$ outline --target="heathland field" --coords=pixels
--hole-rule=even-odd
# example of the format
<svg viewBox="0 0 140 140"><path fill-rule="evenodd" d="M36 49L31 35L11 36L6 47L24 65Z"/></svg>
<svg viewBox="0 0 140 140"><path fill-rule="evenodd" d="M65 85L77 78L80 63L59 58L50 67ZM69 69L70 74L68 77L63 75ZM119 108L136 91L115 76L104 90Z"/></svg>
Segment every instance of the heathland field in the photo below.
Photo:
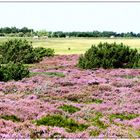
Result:
<svg viewBox="0 0 140 140"><path fill-rule="evenodd" d="M33 47L40 47L53 48L56 54L62 54L49 57L45 56L41 61L29 64L30 60L37 60L33 58L40 58L39 54L43 54L44 49L40 49L40 53L35 52L36 49L32 49L32 46L23 41L10 41L5 43L2 48L1 59L3 63L0 66L0 139L4 139L8 138L15 139L56 139L61 138L72 139L115 138L113 139L122 138L140 138L140 71L139 67L133 68L134 67L126 68L127 64L131 64L135 59L137 63L138 55L136 52L128 53L128 49L121 50L113 52L113 56L116 56L111 58L112 53L108 48L96 53L101 54L99 60L93 53L88 53L91 59L79 59L80 53L84 53L92 44L97 44L100 42L106 42L110 43L114 42L127 44L133 48L139 48L140 44L140 39L108 39L80 38L36 40L29 38L25 38L33 42ZM79 66L90 66L93 64L87 60L92 60L97 66L92 69L83 69L76 64L83 64ZM6 65L7 59L9 63L12 60L24 63L27 67L26 69L19 63L10 63ZM113 51L116 49L116 45L113 44ZM103 66L109 66L109 68L103 69ZM19 79L22 79L17 81L12 79ZM6 37L0 41L6 40ZM118 68L114 67L122 65ZM108 55L102 55L102 53L106 54Z"/></svg>
<svg viewBox="0 0 140 140"><path fill-rule="evenodd" d="M39 39L25 38L33 42L33 46L36 47L40 47L53 48L55 52L55 54L80 54L84 53L87 49L91 47L92 44L98 44L99 42L103 42L114 43L112 42L120 43L124 43L125 45L129 45L130 47L140 49L140 38L132 38L128 39L120 38L116 38L112 39L108 38L53 38L43 39ZM2 42L8 39L9 38L2 38L1 37L0 42Z"/></svg>

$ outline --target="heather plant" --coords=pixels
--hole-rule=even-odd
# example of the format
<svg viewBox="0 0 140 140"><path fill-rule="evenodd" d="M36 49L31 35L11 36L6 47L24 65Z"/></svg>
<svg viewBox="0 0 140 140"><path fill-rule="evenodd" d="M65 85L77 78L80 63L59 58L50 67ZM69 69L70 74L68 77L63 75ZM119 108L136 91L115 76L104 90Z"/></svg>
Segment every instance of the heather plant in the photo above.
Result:
<svg viewBox="0 0 140 140"><path fill-rule="evenodd" d="M134 68L139 67L140 55L137 49L130 49L130 47L125 45L121 43L122 44L111 43L113 44L105 43L101 43L96 46L97 45L92 45L90 49L83 55L81 55L79 59L78 64L79 67L84 69L101 68Z"/></svg>
<svg viewBox="0 0 140 140"><path fill-rule="evenodd" d="M58 107L66 112L70 113L74 113L80 110L80 108L70 105L65 105Z"/></svg>
<svg viewBox="0 0 140 140"><path fill-rule="evenodd" d="M76 123L73 119L67 118L60 115L49 115L45 117L44 117L39 120L36 121L36 124L39 125L54 126L62 127L66 128L67 131L72 132L81 131L85 130L88 126L84 124L80 124Z"/></svg>
<svg viewBox="0 0 140 140"><path fill-rule="evenodd" d="M0 118L0 139L13 138L13 139L32 138L40 138L38 139L47 138L57 138L55 139L64 138L76 139L103 138L121 138L125 137L130 138L136 138L140 137L140 133L136 133L140 131L140 115L139 109L140 107L139 101L140 97L140 83L138 78L132 78L128 79L120 77L127 75L138 77L140 73L139 69L106 69L86 70L78 69L75 65L79 55L72 55L68 56L66 55L60 56L56 56L45 59L39 64L34 64L34 67L30 68L32 72L60 72L65 73L65 78L54 77L54 78L44 74L25 78L19 81L0 82L0 115L15 115L21 119L20 123L7 120ZM71 105L80 109L74 113L70 113L61 109L62 105ZM38 121L45 117L47 117L46 122L36 125ZM56 116L53 114L60 114L61 118L49 117L47 116ZM57 71L54 66L60 66L63 65L63 68L61 68ZM73 107L65 107L66 110L73 110ZM82 124L87 125L88 128L81 126L83 129L78 126ZM66 60L69 56L72 60ZM49 69L45 66L49 64ZM69 120L72 120L76 123L73 123ZM36 124L31 121L35 120ZM110 121L110 115L112 118ZM99 85L94 84L95 82ZM46 115L46 113L51 115Z"/></svg>
<svg viewBox="0 0 140 140"><path fill-rule="evenodd" d="M15 81L23 79L24 77L28 77L29 75L29 70L21 63L15 63L15 64L13 63L9 63L5 65L0 65L0 81L4 81L15 80L17 80Z"/></svg>
<svg viewBox="0 0 140 140"><path fill-rule="evenodd" d="M80 92L82 93L76 93L72 94L74 93L70 93L66 95L65 94L65 98L70 101L77 102L82 102L85 98L87 101L87 98L88 94L84 92Z"/></svg>
<svg viewBox="0 0 140 140"><path fill-rule="evenodd" d="M48 89L50 88L51 82L46 81L46 82L40 85L35 87L33 91L35 94L47 93Z"/></svg>
<svg viewBox="0 0 140 140"><path fill-rule="evenodd" d="M3 93L5 94L14 93L18 92L18 87L16 85L12 84L5 86L4 90L3 88Z"/></svg>

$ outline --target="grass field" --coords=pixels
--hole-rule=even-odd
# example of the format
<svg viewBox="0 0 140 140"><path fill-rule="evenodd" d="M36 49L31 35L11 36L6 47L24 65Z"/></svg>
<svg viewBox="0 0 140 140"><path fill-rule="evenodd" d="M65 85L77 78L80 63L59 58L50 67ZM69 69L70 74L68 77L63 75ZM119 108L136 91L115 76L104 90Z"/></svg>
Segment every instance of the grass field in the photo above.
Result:
<svg viewBox="0 0 140 140"><path fill-rule="evenodd" d="M55 50L55 54L80 54L84 53L87 49L91 47L92 44L97 44L101 42L107 42L111 43L115 42L117 43L121 43L121 42L132 47L133 48L138 48L136 49L140 50L140 38L127 39L119 38L110 39L102 38L67 38L57 38L51 39L51 38L46 40L44 39L34 40L30 38L27 38L27 40L32 41L34 47L40 47L53 48ZM0 42L6 41L9 38L0 38ZM67 49L70 48L70 50Z"/></svg>

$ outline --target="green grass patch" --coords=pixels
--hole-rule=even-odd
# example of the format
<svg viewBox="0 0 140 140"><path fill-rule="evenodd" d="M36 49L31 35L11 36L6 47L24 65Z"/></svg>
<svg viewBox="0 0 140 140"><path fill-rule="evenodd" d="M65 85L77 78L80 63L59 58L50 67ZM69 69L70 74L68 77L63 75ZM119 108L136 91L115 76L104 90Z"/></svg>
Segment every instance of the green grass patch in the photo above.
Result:
<svg viewBox="0 0 140 140"><path fill-rule="evenodd" d="M34 64L22 64L25 66L29 68L34 67L36 65Z"/></svg>
<svg viewBox="0 0 140 140"><path fill-rule="evenodd" d="M90 134L90 136L94 136L95 137L99 135L100 134L100 130L94 130L96 131L91 131Z"/></svg>
<svg viewBox="0 0 140 140"><path fill-rule="evenodd" d="M128 120L130 120L138 117L140 115L136 114L129 114L123 113L125 114L111 114L109 118L110 118L110 121L113 121L113 119Z"/></svg>
<svg viewBox="0 0 140 140"><path fill-rule="evenodd" d="M86 52L91 46L93 44L99 44L101 42L106 42L111 43L116 42L117 44L122 43L131 46L132 48L136 48L139 49L140 45L140 39L138 38L131 39L125 38L116 38L112 39L108 38L67 38L48 38L46 42L46 40L40 40L38 41L30 39L32 40L34 48L35 47L45 47L54 49L56 55L57 54L82 54ZM68 48L71 48L69 51Z"/></svg>
<svg viewBox="0 0 140 140"><path fill-rule="evenodd" d="M60 139L65 138L61 133L57 133L57 132L53 134L49 137L52 139L56 138L57 139L62 138Z"/></svg>
<svg viewBox="0 0 140 140"><path fill-rule="evenodd" d="M79 103L79 99L75 97L67 97L68 100L76 103Z"/></svg>
<svg viewBox="0 0 140 140"><path fill-rule="evenodd" d="M135 48L139 49L140 47L140 39L138 38L116 38L112 39L108 38L48 38L47 40L45 39L35 40L32 38L20 37L20 39L27 39L28 41L32 41L34 49L36 47L41 47L54 49L56 55L57 54L82 54L86 52L91 46L93 44L99 44L101 42L106 42L111 43L116 42L117 44L122 43L131 46L131 48ZM12 39L16 37L10 37L8 38L0 38L0 43L9 40L7 39ZM71 48L71 50L68 50L68 48Z"/></svg>
<svg viewBox="0 0 140 140"><path fill-rule="evenodd" d="M137 136L140 137L140 130L133 130L133 133L136 133ZM134 138L134 137L133 136L133 138Z"/></svg>
<svg viewBox="0 0 140 140"><path fill-rule="evenodd" d="M92 102L95 103L99 104L103 102L101 99L92 99Z"/></svg>
<svg viewBox="0 0 140 140"><path fill-rule="evenodd" d="M95 117L91 118L91 121L92 125L96 126L101 129L106 129L108 127L99 119L103 117L102 113L98 112L95 112Z"/></svg>
<svg viewBox="0 0 140 140"><path fill-rule="evenodd" d="M121 78L130 79L136 78L140 78L140 76L136 76L128 75L124 75L122 76L121 77Z"/></svg>
<svg viewBox="0 0 140 140"><path fill-rule="evenodd" d="M74 132L86 130L85 129L89 126L84 124L79 124L77 123L72 119L64 117L60 115L49 115L47 116L40 119L41 120L36 120L36 124L39 125L54 126L62 127L64 128L69 132Z"/></svg>
<svg viewBox="0 0 140 140"><path fill-rule="evenodd" d="M66 112L70 113L74 113L80 110L79 108L71 105L62 105L64 106L60 106L59 108Z"/></svg>
<svg viewBox="0 0 140 140"><path fill-rule="evenodd" d="M100 99L89 99L89 101L88 99L86 103L92 103L101 104L103 101Z"/></svg>
<svg viewBox="0 0 140 140"><path fill-rule="evenodd" d="M20 118L19 118L14 115L1 115L0 118L7 120L10 120L14 122L18 122L21 121Z"/></svg>
<svg viewBox="0 0 140 140"><path fill-rule="evenodd" d="M30 77L32 76L39 75L43 75L41 74L46 75L47 75L51 77L64 77L66 76L62 73L58 72L30 72Z"/></svg>

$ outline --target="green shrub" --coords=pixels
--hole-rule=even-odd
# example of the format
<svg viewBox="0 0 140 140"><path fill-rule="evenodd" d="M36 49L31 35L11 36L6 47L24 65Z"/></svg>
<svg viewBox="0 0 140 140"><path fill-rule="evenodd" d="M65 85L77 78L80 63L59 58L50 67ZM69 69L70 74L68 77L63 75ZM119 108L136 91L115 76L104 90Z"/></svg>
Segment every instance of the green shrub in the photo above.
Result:
<svg viewBox="0 0 140 140"><path fill-rule="evenodd" d="M54 52L55 54L54 49L48 48L46 50L46 54L48 55L45 55L49 57L50 56L54 56Z"/></svg>
<svg viewBox="0 0 140 140"><path fill-rule="evenodd" d="M46 48L48 49L41 47L36 48L34 50L35 56L41 59L42 58L46 56L50 57L48 56L54 56L54 50L50 48Z"/></svg>
<svg viewBox="0 0 140 140"><path fill-rule="evenodd" d="M44 117L39 120L36 121L37 125L40 125L53 126L63 127L67 129L68 131L72 132L81 131L85 130L88 126L84 124L80 124L76 123L73 119L66 118L60 115L49 115L45 117Z"/></svg>
<svg viewBox="0 0 140 140"><path fill-rule="evenodd" d="M16 80L21 80L22 78L30 76L29 75L29 71L23 64L19 63L14 63L16 64L12 63L7 63L9 64L1 65L0 66L0 81L5 81L14 80L18 81Z"/></svg>
<svg viewBox="0 0 140 140"><path fill-rule="evenodd" d="M70 105L62 105L64 106L62 106L58 107L66 112L73 113L74 113L80 110L80 108Z"/></svg>
<svg viewBox="0 0 140 140"><path fill-rule="evenodd" d="M79 60L78 65L80 68L88 69L97 68L131 68L138 67L139 65L140 55L137 50L138 49L130 49L130 47L122 44L123 43L119 44L113 43L112 44L106 43L99 43L97 46L95 45L90 48L85 54L80 56Z"/></svg>
<svg viewBox="0 0 140 140"><path fill-rule="evenodd" d="M0 47L0 53L2 56L2 63L4 63L5 64L10 62L11 61L15 63L17 62L30 63L34 62L34 57L33 48L31 44L32 43L27 42L29 41L18 39L12 39L14 40L9 40L3 43Z"/></svg>
<svg viewBox="0 0 140 140"><path fill-rule="evenodd" d="M6 64L10 62L10 61L15 63L20 62L27 64L31 63L38 62L45 56L53 56L54 54L54 50L50 49L51 48L46 49L41 47L42 48L35 48L35 49L33 48L31 43L30 43L26 40L16 39L12 39L14 40L9 40L1 44L0 49L0 62L4 64Z"/></svg>
<svg viewBox="0 0 140 140"><path fill-rule="evenodd" d="M54 56L54 50L50 48L37 47L39 48L35 48L34 51L40 55L40 57L42 57L49 56L47 57L51 56Z"/></svg>
<svg viewBox="0 0 140 140"><path fill-rule="evenodd" d="M12 115L1 115L0 118L7 120L10 120L14 122L18 122L21 121L20 118L16 117L18 116Z"/></svg>

